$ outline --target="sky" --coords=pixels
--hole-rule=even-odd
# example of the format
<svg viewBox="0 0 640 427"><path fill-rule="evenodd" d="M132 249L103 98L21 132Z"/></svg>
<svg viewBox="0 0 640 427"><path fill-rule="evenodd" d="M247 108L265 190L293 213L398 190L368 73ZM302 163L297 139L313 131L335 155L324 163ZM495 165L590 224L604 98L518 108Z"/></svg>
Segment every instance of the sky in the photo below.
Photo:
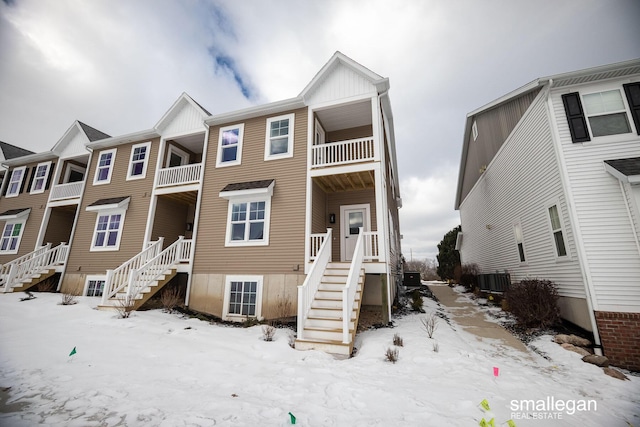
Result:
<svg viewBox="0 0 640 427"><path fill-rule="evenodd" d="M374 0L272 1L74 0L0 0L0 140L37 152L50 150L76 119L114 136L152 128L183 91L214 114L296 97L337 50L391 81L390 97L394 116L400 185L403 205L399 215L405 259L435 258L442 236L460 222L454 203L466 114L537 78L640 57L640 0L451 0Z"/></svg>

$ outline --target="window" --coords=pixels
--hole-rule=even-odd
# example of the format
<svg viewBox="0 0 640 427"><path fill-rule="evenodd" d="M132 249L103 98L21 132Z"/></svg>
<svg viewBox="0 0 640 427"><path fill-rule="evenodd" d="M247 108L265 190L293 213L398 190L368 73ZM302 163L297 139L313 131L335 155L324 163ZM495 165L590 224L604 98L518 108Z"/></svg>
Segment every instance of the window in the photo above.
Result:
<svg viewBox="0 0 640 427"><path fill-rule="evenodd" d="M472 125L472 130L473 140L476 141L478 136L478 130L477 123L474 119L474 121Z"/></svg>
<svg viewBox="0 0 640 427"><path fill-rule="evenodd" d="M176 167L189 164L189 154L173 145L169 145L169 147L165 167L169 168L170 167Z"/></svg>
<svg viewBox="0 0 640 427"><path fill-rule="evenodd" d="M104 290L104 286L106 281L104 276L87 276L84 295L90 297L102 297Z"/></svg>
<svg viewBox="0 0 640 427"><path fill-rule="evenodd" d="M34 173L34 177L32 183L30 191L31 194L35 194L44 192L49 173L51 166L52 162L45 162L37 165Z"/></svg>
<svg viewBox="0 0 640 427"><path fill-rule="evenodd" d="M621 92L617 89L607 91L588 94L583 95L583 100L586 113L588 119L592 134L595 137L627 133L631 132L631 130Z"/></svg>
<svg viewBox="0 0 640 427"><path fill-rule="evenodd" d="M130 196L110 199L101 199L86 207L87 211L97 212L97 217L91 244L91 251L113 251L118 250L122 234L126 211L130 201Z"/></svg>
<svg viewBox="0 0 640 427"><path fill-rule="evenodd" d="M227 166L240 164L241 162L242 145L243 137L244 124L224 127L220 129L219 143L217 157L217 166Z"/></svg>
<svg viewBox="0 0 640 427"><path fill-rule="evenodd" d="M6 197L13 197L17 196L20 192L22 184L24 180L26 172L26 166L22 166L14 169L12 172L8 185L6 193Z"/></svg>
<svg viewBox="0 0 640 427"><path fill-rule="evenodd" d="M521 224L518 222L519 223L514 223L513 228L514 226L514 233L520 261L523 264L526 260L524 248L523 236Z"/></svg>
<svg viewBox="0 0 640 427"><path fill-rule="evenodd" d="M294 114L288 114L288 115L267 119L267 123L265 147L265 160L270 160L274 159L292 157L293 153Z"/></svg>
<svg viewBox="0 0 640 427"><path fill-rule="evenodd" d="M228 320L243 320L248 317L252 317L261 318L261 302L262 286L263 280L262 276L227 276L225 287L224 317Z"/></svg>
<svg viewBox="0 0 640 427"><path fill-rule="evenodd" d="M269 239L269 231L271 200L275 180L266 180L235 184L231 184L224 188L219 196L229 200L226 237L226 246L245 246L268 245Z"/></svg>
<svg viewBox="0 0 640 427"><path fill-rule="evenodd" d="M22 232L24 228L24 224L27 220L23 220L19 222L8 222L5 224L1 239L0 240L0 253L9 254L14 254L18 252L20 241L22 236Z"/></svg>
<svg viewBox="0 0 640 427"><path fill-rule="evenodd" d="M146 174L147 167L150 148L150 142L145 142L145 143L133 145L131 149L131 155L128 173L127 180L140 179L145 178Z"/></svg>
<svg viewBox="0 0 640 427"><path fill-rule="evenodd" d="M102 184L106 184L110 183L113 167L115 160L116 153L116 149L112 149L110 150L103 151L99 153L99 154L94 181L94 185Z"/></svg>
<svg viewBox="0 0 640 427"><path fill-rule="evenodd" d="M567 252L564 238L563 233L563 229L558 210L557 205L553 205L548 208L548 210L551 224L551 228L556 249L556 253L557 257L567 256Z"/></svg>

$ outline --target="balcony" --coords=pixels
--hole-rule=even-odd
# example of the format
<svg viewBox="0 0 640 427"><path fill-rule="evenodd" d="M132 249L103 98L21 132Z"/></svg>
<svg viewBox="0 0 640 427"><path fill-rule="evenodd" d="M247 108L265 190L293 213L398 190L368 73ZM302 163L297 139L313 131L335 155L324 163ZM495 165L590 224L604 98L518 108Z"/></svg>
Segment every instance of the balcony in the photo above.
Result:
<svg viewBox="0 0 640 427"><path fill-rule="evenodd" d="M313 146L312 151L311 168L318 168L343 165L371 161L375 159L375 147L373 137L362 138L342 141L332 142Z"/></svg>
<svg viewBox="0 0 640 427"><path fill-rule="evenodd" d="M202 174L202 163L186 165L166 168L164 168L159 171L157 188L166 187L200 183L201 176Z"/></svg>
<svg viewBox="0 0 640 427"><path fill-rule="evenodd" d="M79 198L81 195L84 181L75 182L55 185L52 187L50 200L55 201Z"/></svg>

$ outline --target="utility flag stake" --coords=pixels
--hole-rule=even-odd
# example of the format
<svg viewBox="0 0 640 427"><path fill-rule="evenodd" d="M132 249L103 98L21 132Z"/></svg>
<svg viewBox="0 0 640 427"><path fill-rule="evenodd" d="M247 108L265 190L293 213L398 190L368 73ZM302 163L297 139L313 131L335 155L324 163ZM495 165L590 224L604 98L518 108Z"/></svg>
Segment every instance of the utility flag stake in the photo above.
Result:
<svg viewBox="0 0 640 427"><path fill-rule="evenodd" d="M69 356L70 357L76 354L77 353L75 345L74 347L70 353Z"/></svg>
<svg viewBox="0 0 640 427"><path fill-rule="evenodd" d="M499 367L493 367L493 373L494 377L498 377L499 375Z"/></svg>
<svg viewBox="0 0 640 427"><path fill-rule="evenodd" d="M290 411L288 414L290 417L291 424L295 425L296 423L296 418Z"/></svg>
<svg viewBox="0 0 640 427"><path fill-rule="evenodd" d="M508 426L511 427L516 427L516 425L514 421L512 420L508 420L507 423Z"/></svg>
<svg viewBox="0 0 640 427"><path fill-rule="evenodd" d="M480 402L480 406L485 410L488 411L490 410L490 407L488 401L485 399L484 399Z"/></svg>

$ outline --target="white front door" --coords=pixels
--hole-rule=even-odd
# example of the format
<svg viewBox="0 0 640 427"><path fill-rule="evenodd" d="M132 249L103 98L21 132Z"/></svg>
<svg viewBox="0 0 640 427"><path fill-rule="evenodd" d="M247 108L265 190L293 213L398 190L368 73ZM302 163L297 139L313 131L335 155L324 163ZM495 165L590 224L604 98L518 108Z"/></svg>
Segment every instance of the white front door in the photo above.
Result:
<svg viewBox="0 0 640 427"><path fill-rule="evenodd" d="M358 237L361 226L365 232L370 230L370 221L369 204L364 205L359 205L341 206L341 261L351 261L352 257Z"/></svg>

